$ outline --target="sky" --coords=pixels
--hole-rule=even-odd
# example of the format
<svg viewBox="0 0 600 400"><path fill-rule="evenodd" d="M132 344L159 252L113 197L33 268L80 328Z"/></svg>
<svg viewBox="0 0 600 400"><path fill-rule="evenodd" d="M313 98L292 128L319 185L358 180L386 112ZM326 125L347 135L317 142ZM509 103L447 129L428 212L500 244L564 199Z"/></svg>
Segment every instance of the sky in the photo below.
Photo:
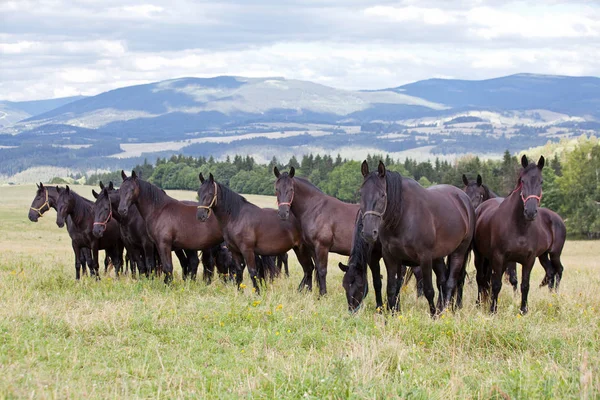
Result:
<svg viewBox="0 0 600 400"><path fill-rule="evenodd" d="M524 72L544 74L600 76L600 0L545 1L445 0L365 1L361 0L236 0L212 1L172 0L0 0L0 99L18 101L95 94L120 87L188 76L203 77L226 75L253 77L274 76L311 81L343 89L382 89L430 78L485 79Z"/></svg>

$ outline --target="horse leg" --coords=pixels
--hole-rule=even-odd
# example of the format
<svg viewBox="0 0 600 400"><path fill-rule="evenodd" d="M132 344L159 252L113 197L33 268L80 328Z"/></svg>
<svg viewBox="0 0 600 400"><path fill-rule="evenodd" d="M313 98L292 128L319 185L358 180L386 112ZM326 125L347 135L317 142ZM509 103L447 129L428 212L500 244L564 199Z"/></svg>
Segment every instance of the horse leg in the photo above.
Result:
<svg viewBox="0 0 600 400"><path fill-rule="evenodd" d="M173 279L173 274L172 253L171 255L172 250L171 245L167 243L161 243L158 247L159 254L162 264L165 275L164 281L166 285L167 284L171 283Z"/></svg>
<svg viewBox="0 0 600 400"><path fill-rule="evenodd" d="M196 279L198 268L200 261L198 256L198 252L195 250L187 250L185 251L188 257L188 273L191 280L196 280Z"/></svg>
<svg viewBox="0 0 600 400"><path fill-rule="evenodd" d="M538 259L545 271L545 275L542 281L538 287L542 287L548 285L551 292L554 286L555 272L556 272L550 260L548 251L538 257Z"/></svg>
<svg viewBox="0 0 600 400"><path fill-rule="evenodd" d="M303 268L304 276L299 284L298 291L302 291L306 288L308 291L312 291L312 275L314 268L313 262L310 253L305 245L300 245L302 246L294 247L293 249L299 262Z"/></svg>
<svg viewBox="0 0 600 400"><path fill-rule="evenodd" d="M203 279L208 286L211 282L214 275L214 260L211 253L210 249L202 250L202 254L201 258L203 267Z"/></svg>
<svg viewBox="0 0 600 400"><path fill-rule="evenodd" d="M116 245L112 250L113 255L111 255L111 259L113 260L113 264L115 264L115 269L122 272L123 268L123 246L121 245Z"/></svg>
<svg viewBox="0 0 600 400"><path fill-rule="evenodd" d="M386 289L387 295L387 301L388 309L393 313L399 310L399 300L397 294L398 277L400 268L395 259L389 258L384 255L384 263L386 267L387 275L387 285Z"/></svg>
<svg viewBox="0 0 600 400"><path fill-rule="evenodd" d="M186 280L188 275L188 264L189 266L188 258L184 250L180 249L176 249L175 252L176 255L179 260L182 270L182 279ZM161 260L164 260L162 256L161 255ZM163 270L164 268L164 263L163 265Z"/></svg>
<svg viewBox="0 0 600 400"><path fill-rule="evenodd" d="M500 291L502 287L502 281L504 272L506 265L504 260L501 255L494 254L491 263L491 273L492 291L490 309L490 313L495 314L497 313L497 308L498 296Z"/></svg>
<svg viewBox="0 0 600 400"><path fill-rule="evenodd" d="M478 306L487 301L489 294L489 281L487 278L487 268L489 266L486 260L479 252L474 249L473 251L474 255L474 262L476 269L476 279L478 287L478 294L476 304Z"/></svg>
<svg viewBox="0 0 600 400"><path fill-rule="evenodd" d="M528 296L530 285L530 275L536 258L533 258L522 265L522 271L521 294L521 305L520 310L522 315L527 314L528 310Z"/></svg>
<svg viewBox="0 0 600 400"><path fill-rule="evenodd" d="M557 293L559 288L559 287L562 276L564 269L560 259L561 254L559 253L550 253L550 259L554 273L554 279L553 281L554 285L554 289Z"/></svg>
<svg viewBox="0 0 600 400"><path fill-rule="evenodd" d="M287 277L289 277L289 258L287 253L284 253L281 257L285 271L286 278Z"/></svg>
<svg viewBox="0 0 600 400"><path fill-rule="evenodd" d="M380 257L371 257L369 264L371 270L376 300L376 305L377 309L381 310L383 306L382 293L382 279L380 271L380 265L379 263Z"/></svg>
<svg viewBox="0 0 600 400"><path fill-rule="evenodd" d="M251 249L246 249L241 251L245 262L248 269L248 272L251 278L253 286L257 294L260 294L260 288L258 282L259 282L258 277L258 272L256 267L255 252Z"/></svg>
<svg viewBox="0 0 600 400"><path fill-rule="evenodd" d="M436 306L434 300L435 291L434 290L432 280L433 260L424 258L420 260L420 265L423 275L423 280L424 294L429 304L431 317L435 317L436 313Z"/></svg>
<svg viewBox="0 0 600 400"><path fill-rule="evenodd" d="M100 280L99 269L99 264L98 260L99 254L98 244L93 242L91 250L92 260L92 265L90 269L94 271L94 274L96 278L96 280Z"/></svg>
<svg viewBox="0 0 600 400"><path fill-rule="evenodd" d="M417 298L421 297L424 295L423 288L423 275L422 270L420 266L415 266L410 268L412 272L415 277L416 285Z"/></svg>
<svg viewBox="0 0 600 400"><path fill-rule="evenodd" d="M432 265L433 270L436 276L436 284L438 291L438 300L436 306L438 311L442 312L449 302L450 296L452 292L448 292L447 279L447 270L446 265L443 258L433 260Z"/></svg>
<svg viewBox="0 0 600 400"><path fill-rule="evenodd" d="M518 285L517 270L516 262L510 262L509 264L508 262L506 269L506 273L508 276L509 281L513 288L513 291L516 292L517 290Z"/></svg>
<svg viewBox="0 0 600 400"><path fill-rule="evenodd" d="M81 259L81 255L84 253L82 251L77 244L73 243L72 244L73 249L75 256L75 264L76 280L79 280L80 278L81 263L82 263ZM85 264L85 260L84 258L84 262Z"/></svg>
<svg viewBox="0 0 600 400"><path fill-rule="evenodd" d="M326 280L327 272L328 254L329 252L327 248L319 244L315 248L317 276L319 287L319 293L321 297L327 293Z"/></svg>

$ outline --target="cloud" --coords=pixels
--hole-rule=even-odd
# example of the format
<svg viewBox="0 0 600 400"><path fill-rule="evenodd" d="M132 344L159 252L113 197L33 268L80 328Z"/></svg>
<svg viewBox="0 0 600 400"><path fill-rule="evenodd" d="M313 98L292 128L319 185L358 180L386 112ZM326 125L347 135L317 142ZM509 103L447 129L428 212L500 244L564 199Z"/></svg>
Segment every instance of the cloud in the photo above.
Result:
<svg viewBox="0 0 600 400"><path fill-rule="evenodd" d="M370 89L396 86L412 81L434 77L480 79L521 72L586 75L600 75L600 6L594 1L545 1L509 2L493 0L429 0L379 1L377 5L365 0L279 0L260 0L250 3L234 0L217 2L184 0L117 0L68 2L64 0L22 0L0 2L0 96L4 99L19 100L54 97L66 94L93 94L118 87L184 76L240 75L245 76L284 76L291 79L304 79L341 88Z"/></svg>

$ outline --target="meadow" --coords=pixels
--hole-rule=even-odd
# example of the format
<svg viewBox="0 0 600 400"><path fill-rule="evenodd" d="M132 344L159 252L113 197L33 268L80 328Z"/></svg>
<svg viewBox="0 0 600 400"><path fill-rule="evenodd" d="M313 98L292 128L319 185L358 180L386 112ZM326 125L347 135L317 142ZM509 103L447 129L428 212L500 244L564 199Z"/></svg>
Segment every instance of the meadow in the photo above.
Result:
<svg viewBox="0 0 600 400"><path fill-rule="evenodd" d="M104 274L100 282L87 278L75 282L73 255L66 230L57 228L53 209L35 224L27 219L28 209L35 192L35 185L0 186L0 398L387 398L435 399L440 398L579 398L600 398L600 241L567 241L563 255L564 275L558 295L536 286L542 280L542 267L534 267L528 315L519 315L520 295L515 296L506 282L500 295L499 312L494 316L475 306L476 290L474 266L470 265L464 308L431 320L425 299L417 299L413 283L401 292L401 314L376 313L372 291L358 314L349 315L337 262L346 258L332 255L329 262L328 295L320 299L316 293L298 293L296 289L301 277L301 269L294 257L290 256L290 278L281 278L256 295L246 277L244 290L215 280L209 287L202 282L182 282L178 264L173 285L165 286L160 279L137 279ZM261 206L275 206L274 196L246 196ZM195 192L171 191L170 195L182 199L194 199ZM91 187L75 186L77 192L91 198Z"/></svg>

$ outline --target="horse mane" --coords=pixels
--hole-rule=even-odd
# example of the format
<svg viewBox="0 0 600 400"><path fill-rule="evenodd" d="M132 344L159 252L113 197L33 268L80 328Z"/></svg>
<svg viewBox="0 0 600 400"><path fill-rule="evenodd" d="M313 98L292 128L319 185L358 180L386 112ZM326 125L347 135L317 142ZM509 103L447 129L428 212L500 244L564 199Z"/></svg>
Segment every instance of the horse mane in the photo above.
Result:
<svg viewBox="0 0 600 400"><path fill-rule="evenodd" d="M359 209L356 216L351 251L348 262L349 265L354 265L361 269L365 269L373 246L363 238L362 234L363 224L362 213Z"/></svg>
<svg viewBox="0 0 600 400"><path fill-rule="evenodd" d="M150 200L155 206L160 207L164 206L168 202L173 199L167 195L165 191L154 185L149 182L140 179L136 179L137 182L140 189L139 196Z"/></svg>
<svg viewBox="0 0 600 400"><path fill-rule="evenodd" d="M72 219L77 225L88 218L94 219L93 212L93 203L89 200L83 197L74 191L69 189L70 194L73 196L75 204L72 213Z"/></svg>
<svg viewBox="0 0 600 400"><path fill-rule="evenodd" d="M294 176L293 180L294 179L306 185L310 188L320 193L323 193L320 189L307 179L305 178ZM288 174L286 171L284 174Z"/></svg>
<svg viewBox="0 0 600 400"><path fill-rule="evenodd" d="M402 184L403 178L400 173L388 170L385 174L386 184L387 204L383 220L384 223L387 227L394 228L398 227L402 219L402 201L403 195ZM374 173L375 176L378 173Z"/></svg>
<svg viewBox="0 0 600 400"><path fill-rule="evenodd" d="M245 197L244 197L227 187L217 182L216 181L219 194L218 195L218 205L224 212L230 216L235 219L239 214L243 206L247 204L254 205L247 201Z"/></svg>

